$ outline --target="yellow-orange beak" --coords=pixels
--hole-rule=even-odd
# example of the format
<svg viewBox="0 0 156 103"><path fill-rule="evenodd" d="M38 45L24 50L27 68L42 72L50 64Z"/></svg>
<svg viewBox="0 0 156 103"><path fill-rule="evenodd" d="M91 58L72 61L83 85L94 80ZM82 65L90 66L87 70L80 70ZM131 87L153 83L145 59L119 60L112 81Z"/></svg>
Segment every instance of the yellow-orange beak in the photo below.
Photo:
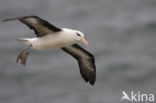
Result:
<svg viewBox="0 0 156 103"><path fill-rule="evenodd" d="M85 46L88 46L88 44L87 40L83 37L82 36L81 41Z"/></svg>

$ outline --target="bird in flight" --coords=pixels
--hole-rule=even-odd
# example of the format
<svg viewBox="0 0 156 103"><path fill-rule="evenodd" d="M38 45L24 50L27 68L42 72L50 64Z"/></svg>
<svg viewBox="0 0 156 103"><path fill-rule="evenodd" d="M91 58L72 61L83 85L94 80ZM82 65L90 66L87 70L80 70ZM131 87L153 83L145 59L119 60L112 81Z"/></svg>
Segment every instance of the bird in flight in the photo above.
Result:
<svg viewBox="0 0 156 103"><path fill-rule="evenodd" d="M32 38L19 38L16 40L22 43L26 45L25 46L21 51L18 56L16 61L17 63L20 59L21 60L21 64L25 65L29 54L32 49L37 50L49 50L57 48L61 48L64 51L69 54L77 60L80 69L80 73L86 82L88 82L92 85L94 85L96 78L96 69L94 57L92 54L81 47L76 43L81 42L85 45L88 46L88 43L85 38L83 33L77 30L73 30L65 28L59 28L49 23L45 20L37 16L31 15L30 16L26 16L11 18L2 20L5 22L7 21L18 20L25 24L26 25L31 29L33 29L36 35L36 37Z"/></svg>

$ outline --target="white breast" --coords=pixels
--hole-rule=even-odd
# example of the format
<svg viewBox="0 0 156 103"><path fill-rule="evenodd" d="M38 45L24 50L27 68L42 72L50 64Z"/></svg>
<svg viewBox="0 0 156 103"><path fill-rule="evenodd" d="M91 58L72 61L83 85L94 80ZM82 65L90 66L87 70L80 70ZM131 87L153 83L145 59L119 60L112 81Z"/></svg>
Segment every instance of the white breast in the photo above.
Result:
<svg viewBox="0 0 156 103"><path fill-rule="evenodd" d="M73 34L71 33L72 34L68 33L60 32L56 34L50 34L46 36L35 38L31 39L30 42L32 44L32 48L38 50L48 50L62 47L72 45L78 42L78 41L73 39Z"/></svg>

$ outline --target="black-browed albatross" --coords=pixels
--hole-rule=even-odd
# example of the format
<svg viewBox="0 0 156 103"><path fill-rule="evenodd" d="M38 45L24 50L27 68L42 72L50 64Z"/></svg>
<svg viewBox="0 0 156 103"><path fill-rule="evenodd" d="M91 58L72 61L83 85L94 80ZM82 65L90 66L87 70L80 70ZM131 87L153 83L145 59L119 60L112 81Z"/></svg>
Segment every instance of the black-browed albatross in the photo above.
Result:
<svg viewBox="0 0 156 103"><path fill-rule="evenodd" d="M81 76L83 77L85 81L90 83L90 84L94 85L96 78L96 70L95 61L93 55L75 43L77 43L81 41L83 43L87 46L88 44L89 43L85 40L84 35L82 32L75 30L68 29L64 28L59 28L51 24L37 16L32 15L28 16L25 16L13 18L11 18L3 20L3 21L7 21L18 20L25 24L31 29L33 29L36 35L36 37L32 38L20 38L16 40L23 43L27 46L19 53L16 63L19 59L21 60L21 64L25 65L29 53L31 49L40 50L46 50L51 49L60 48L67 53L68 53L72 56L77 60L79 65L80 71Z"/></svg>

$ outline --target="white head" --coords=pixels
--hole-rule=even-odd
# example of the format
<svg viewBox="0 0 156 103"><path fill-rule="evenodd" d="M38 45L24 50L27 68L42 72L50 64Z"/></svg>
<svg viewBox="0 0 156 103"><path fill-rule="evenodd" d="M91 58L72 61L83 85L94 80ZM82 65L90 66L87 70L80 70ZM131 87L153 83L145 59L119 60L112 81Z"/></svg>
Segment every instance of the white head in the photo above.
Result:
<svg viewBox="0 0 156 103"><path fill-rule="evenodd" d="M88 46L88 43L86 39L85 38L83 33L79 31L76 31L75 35L75 39L81 42L85 45Z"/></svg>

